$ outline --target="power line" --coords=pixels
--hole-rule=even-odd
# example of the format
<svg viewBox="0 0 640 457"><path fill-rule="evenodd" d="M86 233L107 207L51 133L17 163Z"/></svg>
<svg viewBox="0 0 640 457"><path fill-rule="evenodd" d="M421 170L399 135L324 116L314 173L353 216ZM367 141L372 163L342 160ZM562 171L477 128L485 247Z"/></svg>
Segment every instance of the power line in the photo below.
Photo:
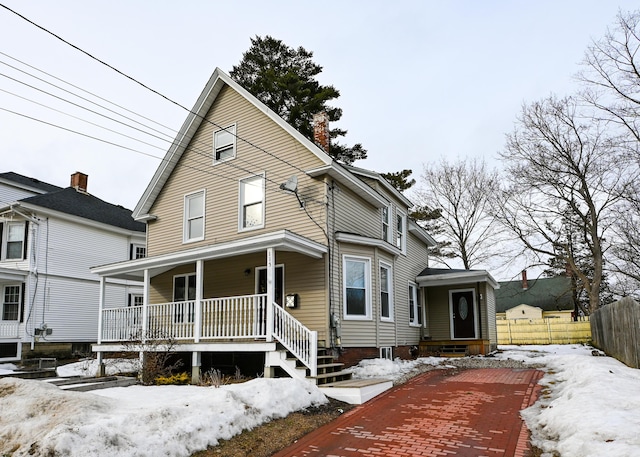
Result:
<svg viewBox="0 0 640 457"><path fill-rule="evenodd" d="M279 160L306 175L306 171L296 165L291 163L239 136L233 132L229 132L227 129L189 109L183 105L136 79L79 47L61 37L55 33L40 25L14 10L5 5L0 2L1 7L16 15L44 32L52 36L81 53L103 65L144 88L186 111L219 128L226 131L247 144Z"/></svg>

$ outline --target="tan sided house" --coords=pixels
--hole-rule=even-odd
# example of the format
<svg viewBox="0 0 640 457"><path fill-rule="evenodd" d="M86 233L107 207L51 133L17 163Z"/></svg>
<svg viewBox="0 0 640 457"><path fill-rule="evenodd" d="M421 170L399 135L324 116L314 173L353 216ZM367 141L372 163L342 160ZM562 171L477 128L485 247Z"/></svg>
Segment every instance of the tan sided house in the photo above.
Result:
<svg viewBox="0 0 640 457"><path fill-rule="evenodd" d="M268 377L283 371L292 376L310 376L320 383L341 379L338 362L349 365L368 357L409 357L421 350L486 353L496 347L494 288L498 285L488 272L430 269L427 249L435 240L407 216L412 203L375 172L339 164L327 155L327 120L318 116L315 145L221 71L216 69L134 210L132 217L147 224L147 258L94 267L102 282L102 296L108 296L109 281L137 279L144 283L143 305L114 308L101 305L97 352L100 360L105 353L121 351L127 339L139 334L150 339L169 335L176 339L178 353L189 355L194 381L206 367L236 365L253 357Z"/></svg>

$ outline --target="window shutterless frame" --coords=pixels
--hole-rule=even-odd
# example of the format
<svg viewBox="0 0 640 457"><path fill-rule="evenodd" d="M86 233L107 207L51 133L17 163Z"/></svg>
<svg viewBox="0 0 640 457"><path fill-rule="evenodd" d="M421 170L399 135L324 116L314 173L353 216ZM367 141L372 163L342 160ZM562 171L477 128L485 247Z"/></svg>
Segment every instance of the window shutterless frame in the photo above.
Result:
<svg viewBox="0 0 640 457"><path fill-rule="evenodd" d="M239 184L239 231L253 230L263 228L265 224L265 172L242 179Z"/></svg>
<svg viewBox="0 0 640 457"><path fill-rule="evenodd" d="M379 277L380 299L380 317L382 321L388 321L392 322L394 318L393 281L393 270L391 265L384 262L380 262L379 267Z"/></svg>
<svg viewBox="0 0 640 457"><path fill-rule="evenodd" d="M404 255L406 252L406 236L407 232L406 221L406 215L398 210L396 216L396 246Z"/></svg>
<svg viewBox="0 0 640 457"><path fill-rule="evenodd" d="M205 190L200 191L185 195L184 200L183 240L184 243L196 241L204 240L205 220Z"/></svg>
<svg viewBox="0 0 640 457"><path fill-rule="evenodd" d="M217 131L213 135L213 164L222 162L236 158L236 123Z"/></svg>
<svg viewBox="0 0 640 457"><path fill-rule="evenodd" d="M343 256L343 311L345 320L371 320L372 316L371 281L371 259L366 257Z"/></svg>

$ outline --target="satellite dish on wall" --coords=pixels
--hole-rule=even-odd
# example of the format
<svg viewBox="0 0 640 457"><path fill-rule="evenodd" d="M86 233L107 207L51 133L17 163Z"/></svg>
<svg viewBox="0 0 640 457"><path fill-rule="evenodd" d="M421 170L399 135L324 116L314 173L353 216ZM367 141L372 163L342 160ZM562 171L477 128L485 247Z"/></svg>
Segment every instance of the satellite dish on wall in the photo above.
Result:
<svg viewBox="0 0 640 457"><path fill-rule="evenodd" d="M294 193L298 192L297 191L297 187L298 183L297 176L293 175L284 183L280 184L280 189Z"/></svg>

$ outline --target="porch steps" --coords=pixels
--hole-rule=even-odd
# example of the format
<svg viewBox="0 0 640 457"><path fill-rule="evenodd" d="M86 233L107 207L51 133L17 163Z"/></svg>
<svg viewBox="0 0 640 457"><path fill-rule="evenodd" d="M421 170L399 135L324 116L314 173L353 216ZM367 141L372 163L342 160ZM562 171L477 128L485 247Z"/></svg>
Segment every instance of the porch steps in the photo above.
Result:
<svg viewBox="0 0 640 457"><path fill-rule="evenodd" d="M351 404L362 404L394 386L391 380L376 378L370 379L352 379L329 383L317 386L326 396Z"/></svg>
<svg viewBox="0 0 640 457"><path fill-rule="evenodd" d="M468 354L467 345L444 345L440 347L440 356L445 357L464 357Z"/></svg>

